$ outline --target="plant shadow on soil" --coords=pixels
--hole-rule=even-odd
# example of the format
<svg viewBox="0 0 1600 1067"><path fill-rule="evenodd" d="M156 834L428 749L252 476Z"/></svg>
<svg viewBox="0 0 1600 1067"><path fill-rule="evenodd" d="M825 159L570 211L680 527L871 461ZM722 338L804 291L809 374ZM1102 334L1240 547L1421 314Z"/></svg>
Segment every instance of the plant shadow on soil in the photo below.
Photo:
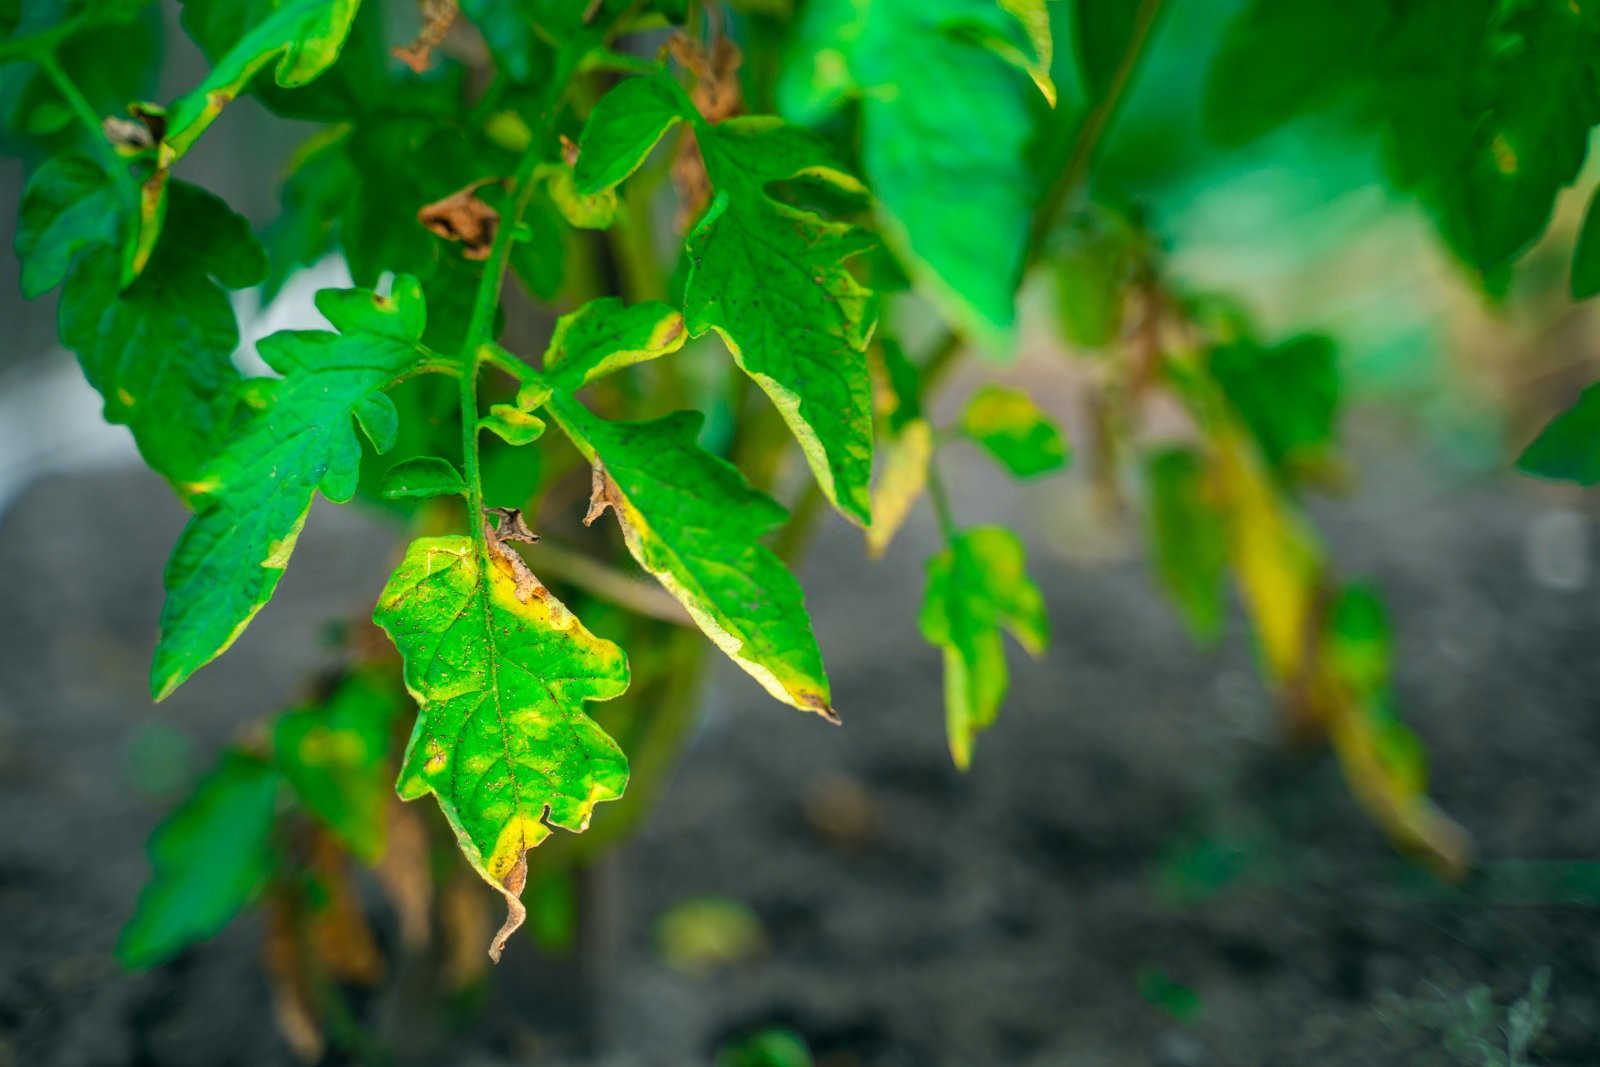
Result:
<svg viewBox="0 0 1600 1067"><path fill-rule="evenodd" d="M516 942L437 1063L707 1064L720 1041L772 1023L794 1028L824 1065L1034 1064L1113 1065L1477 1064L1448 1033L1469 1021L1493 1032L1542 967L1549 969L1548 1020L1528 1050L1530 1064L1600 1064L1600 792L1592 787L1600 755L1600 601L1584 581L1540 584L1527 560L1531 524L1587 501L1509 476L1457 486L1378 421L1357 436L1358 494L1314 508L1343 572L1373 577L1388 597L1398 644L1399 707L1430 749L1435 797L1474 833L1482 863L1462 887L1444 887L1396 856L1355 807L1327 756L1286 751L1237 620L1221 650L1196 650L1136 557L1089 565L1068 558L1075 533L1036 485L1017 492L965 455L949 469L961 514L1015 524L1026 536L1056 635L1046 659L1012 655L1012 695L965 777L950 768L942 734L939 658L916 634L922 563L937 534L921 513L881 564L866 561L857 533L837 522L826 527L801 575L846 725L837 730L777 706L732 667L714 670L701 727L639 834L603 866L606 959L578 968ZM154 711L143 692L159 608L161 566L183 517L151 475L129 471L49 478L19 498L0 522L0 798L0 1064L291 1064L273 1026L253 918L148 975L120 973L109 950L146 874L142 842L174 794L141 774L138 754L165 745L196 770L242 725L281 706L331 654L317 635L380 588L397 534L361 512L318 505L278 597L231 652ZM698 977L668 968L656 948L656 923L670 905L702 896L742 901L762 924L765 952Z"/></svg>

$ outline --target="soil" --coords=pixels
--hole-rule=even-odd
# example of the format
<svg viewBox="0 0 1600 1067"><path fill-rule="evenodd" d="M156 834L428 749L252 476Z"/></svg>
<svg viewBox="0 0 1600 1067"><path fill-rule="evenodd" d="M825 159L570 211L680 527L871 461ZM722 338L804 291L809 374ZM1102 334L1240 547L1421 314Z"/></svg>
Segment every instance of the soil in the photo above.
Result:
<svg viewBox="0 0 1600 1067"><path fill-rule="evenodd" d="M592 941L583 969L599 996L554 995L572 969L519 938L435 1063L641 1066L708 1063L722 1040L768 1024L792 1026L824 1065L1260 1065L1479 1064L1459 1033L1477 1018L1493 1030L1543 967L1549 969L1548 1017L1527 1058L1541 1065L1600 1064L1600 791L1593 787L1600 756L1600 602L1593 590L1588 502L1509 475L1467 480L1377 418L1365 418L1354 437L1360 490L1314 509L1344 572L1372 576L1386 592L1399 645L1399 706L1429 747L1435 798L1475 834L1481 862L1465 885L1447 888L1396 856L1354 805L1327 756L1288 751L1238 624L1219 650L1196 649L1127 542L1085 519L1084 488L1072 478L1015 489L964 453L949 468L960 515L1015 524L1029 541L1056 635L1046 659L1012 656L1013 692L966 776L951 769L942 734L939 659L915 631L922 565L937 535L922 512L880 564L866 560L858 534L838 521L826 526L802 573L844 728L779 707L732 667L714 670L700 729L646 824L589 883L614 935ZM195 770L242 725L289 700L305 675L332 660L320 627L376 595L397 533L360 510L317 505L278 597L232 650L157 709L144 694L159 608L161 566L184 516L153 476L132 468L47 477L12 502L0 531L0 1065L292 1064L270 1016L253 917L150 974L122 974L109 952L147 871L142 843L174 795L141 779L137 751L189 744ZM703 976L673 971L657 952L656 923L672 904L709 895L747 904L763 927L766 951ZM1494 1019L1468 997L1487 986Z"/></svg>

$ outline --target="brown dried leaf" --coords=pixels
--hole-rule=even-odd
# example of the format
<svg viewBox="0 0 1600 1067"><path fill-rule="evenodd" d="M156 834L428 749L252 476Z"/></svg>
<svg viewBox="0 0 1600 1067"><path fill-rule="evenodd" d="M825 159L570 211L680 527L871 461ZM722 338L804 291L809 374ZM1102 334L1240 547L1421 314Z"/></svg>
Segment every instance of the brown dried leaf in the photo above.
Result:
<svg viewBox="0 0 1600 1067"><path fill-rule="evenodd" d="M432 51L441 44L447 35L458 13L458 0L421 0L420 5L424 22L416 38L408 44L391 48L391 54L402 61L416 74L425 73L431 64Z"/></svg>
<svg viewBox="0 0 1600 1067"><path fill-rule="evenodd" d="M429 849L425 824L411 809L396 799L390 806L386 835L387 847L374 872L398 917L402 946L415 952L426 948L430 941L430 915L434 894L429 865Z"/></svg>
<svg viewBox="0 0 1600 1067"><path fill-rule="evenodd" d="M532 572L523 558L508 542L515 541L530 543L537 541L539 537L530 530L522 518L520 508L493 508L488 510L505 515L504 529L497 529L486 517L483 521L483 529L487 546L496 564L511 577L515 584L515 596L524 603L536 598L542 600L549 596L549 591Z"/></svg>
<svg viewBox="0 0 1600 1067"><path fill-rule="evenodd" d="M436 235L447 240L461 242L465 259L480 261L488 259L499 224L499 212L476 195L478 189L498 179L485 179L471 184L438 201L422 206L417 216L419 222Z"/></svg>
<svg viewBox="0 0 1600 1067"><path fill-rule="evenodd" d="M742 62L742 53L731 39L719 33L715 38L709 52L699 43L681 33L675 33L667 42L668 51L695 79L689 95L696 108L708 122L716 123L743 112L742 88L737 75ZM680 204L675 222L680 231L687 231L709 203L712 190L694 134L691 130L685 132L678 144L671 168L671 176Z"/></svg>

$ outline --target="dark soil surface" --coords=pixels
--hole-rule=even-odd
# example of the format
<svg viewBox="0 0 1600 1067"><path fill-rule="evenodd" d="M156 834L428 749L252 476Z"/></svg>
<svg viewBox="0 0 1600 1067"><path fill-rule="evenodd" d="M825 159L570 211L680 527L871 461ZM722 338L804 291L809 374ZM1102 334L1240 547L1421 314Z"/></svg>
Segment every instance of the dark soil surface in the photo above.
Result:
<svg viewBox="0 0 1600 1067"><path fill-rule="evenodd" d="M542 958L526 938L515 942L458 1036L423 1063L707 1064L721 1039L771 1022L792 1026L826 1065L1272 1065L1478 1064L1461 1042L1473 986L1486 986L1499 1014L1549 967L1548 1019L1527 1060L1542 1065L1600 1064L1600 717L1600 601L1593 588L1584 501L1508 476L1465 485L1380 425L1366 425L1355 453L1361 490L1315 509L1344 572L1373 576L1388 594L1400 649L1400 707L1431 749L1435 797L1475 834L1482 863L1465 886L1448 889L1396 857L1353 804L1328 758L1287 752L1239 627L1220 651L1197 651L1134 554L1110 549L1138 538L1094 529L1070 479L1014 490L969 456L950 466L962 517L1015 523L1028 538L1056 633L1047 659L1013 658L1013 694L965 777L951 769L944 745L938 656L918 638L914 621L933 524L921 513L883 563L869 563L853 530L828 525L802 575L846 725L840 730L777 706L735 669L715 670L701 727L648 822L598 878L616 933L582 970L602 987L586 1051L571 994L548 995L574 965ZM159 612L161 566L184 517L153 477L134 471L47 479L16 500L0 528L0 1065L290 1064L272 1021L251 918L153 974L121 974L109 952L147 871L142 842L171 800L139 788L129 745L149 744L150 721L193 743L196 769L241 726L289 700L306 673L330 660L318 628L376 595L396 534L359 511L318 505L277 598L234 649L158 709L145 698L145 671ZM704 895L743 901L762 920L767 952L700 978L664 964L652 933L665 908Z"/></svg>

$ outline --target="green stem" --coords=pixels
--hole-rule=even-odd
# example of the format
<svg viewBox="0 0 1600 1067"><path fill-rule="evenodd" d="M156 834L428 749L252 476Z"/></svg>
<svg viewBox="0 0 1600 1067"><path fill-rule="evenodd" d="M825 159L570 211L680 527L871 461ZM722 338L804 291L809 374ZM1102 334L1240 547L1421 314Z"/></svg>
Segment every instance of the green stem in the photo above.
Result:
<svg viewBox="0 0 1600 1067"><path fill-rule="evenodd" d="M953 543L957 536L958 530L946 488L938 468L936 456L930 458L927 482L930 496L941 531L947 542Z"/></svg>
<svg viewBox="0 0 1600 1067"><path fill-rule="evenodd" d="M533 172L544 157L544 145L538 137L520 161L512 183L514 201L510 213L500 221L475 297L465 341L458 357L460 369L460 415L462 423L462 451L463 471L468 489L468 522L475 545L481 555L488 556L483 529L484 504L478 446L478 409L477 382L480 365L487 357L486 346L493 338L494 316L498 307L514 233L534 193Z"/></svg>

